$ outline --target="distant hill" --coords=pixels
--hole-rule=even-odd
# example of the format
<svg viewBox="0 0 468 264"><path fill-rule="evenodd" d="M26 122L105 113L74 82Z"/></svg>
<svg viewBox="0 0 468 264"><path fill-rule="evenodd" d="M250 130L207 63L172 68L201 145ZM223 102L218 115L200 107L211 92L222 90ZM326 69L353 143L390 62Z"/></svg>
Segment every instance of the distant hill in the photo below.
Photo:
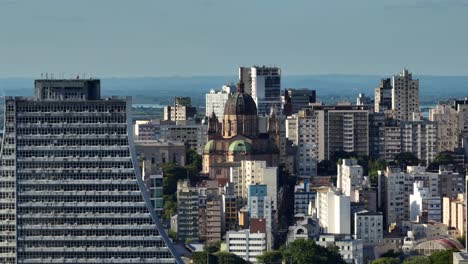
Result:
<svg viewBox="0 0 468 264"><path fill-rule="evenodd" d="M171 102L173 96L191 96L194 105L203 105L205 93L212 88L219 88L225 83L237 81L237 76L200 76L196 77L159 77L137 78L101 78L102 92L104 96L116 95L121 96L132 96L135 103L143 103L166 104ZM282 88L308 88L317 90L318 101L333 102L347 99L353 102L358 92L373 96L374 89L378 84L382 76L364 75L343 75L332 74L324 75L282 76ZM468 97L468 76L414 76L420 79L420 97L422 102L434 102L445 99L457 97ZM23 96L32 96L33 79L23 78L2 78L0 82L0 95Z"/></svg>

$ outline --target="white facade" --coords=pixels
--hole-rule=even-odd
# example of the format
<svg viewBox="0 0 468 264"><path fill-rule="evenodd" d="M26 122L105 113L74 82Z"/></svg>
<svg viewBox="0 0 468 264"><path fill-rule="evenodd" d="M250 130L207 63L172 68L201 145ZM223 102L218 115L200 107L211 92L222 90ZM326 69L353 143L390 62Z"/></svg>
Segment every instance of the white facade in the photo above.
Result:
<svg viewBox="0 0 468 264"><path fill-rule="evenodd" d="M412 120L413 113L417 113L420 112L419 103L419 80L413 80L412 75L406 68L398 75L394 75L391 80L392 84L392 109L394 117L399 120L408 121Z"/></svg>
<svg viewBox="0 0 468 264"><path fill-rule="evenodd" d="M315 112L309 109L299 111L296 122L297 126L297 133L295 136L297 140L296 165L297 171L300 176L308 176L312 177L317 175L317 147L318 133Z"/></svg>
<svg viewBox="0 0 468 264"><path fill-rule="evenodd" d="M350 224L351 220L350 209L350 201L349 197L340 194L334 191L327 188L328 189L318 189L317 194L316 203L317 217L319 221L319 224L324 233L337 234L351 234L351 228Z"/></svg>
<svg viewBox="0 0 468 264"><path fill-rule="evenodd" d="M272 107L278 110L277 114L279 114L281 110L281 71L279 67L253 66L255 67L247 68L241 67L239 70L239 77L240 81L244 87L245 92L251 95L257 106L259 116L260 115L268 115Z"/></svg>
<svg viewBox="0 0 468 264"><path fill-rule="evenodd" d="M321 246L327 247L334 246L338 248L339 252L342 257L347 263L354 264L364 264L363 251L363 241L360 239L353 239L350 235L345 236L327 235L321 235L316 243Z"/></svg>
<svg viewBox="0 0 468 264"><path fill-rule="evenodd" d="M262 233L252 233L248 230L241 230L239 231L228 231L226 234L226 240L227 252L232 253L248 261L255 263L257 262L257 257L263 254L267 249L267 241L266 234Z"/></svg>
<svg viewBox="0 0 468 264"><path fill-rule="evenodd" d="M224 115L224 108L227 101L230 95L230 94L234 92L235 88L233 85L224 85L221 89L220 91L215 91L214 89L210 90L210 92L206 94L206 100L205 104L206 106L205 111L206 111L205 115L209 117L213 111L219 120L223 120L222 119Z"/></svg>
<svg viewBox="0 0 468 264"><path fill-rule="evenodd" d="M230 170L231 174L230 177L236 184L236 191L238 196L243 198L246 202L248 194L248 186L256 184L263 184L267 185L267 196L271 197L274 211L277 207L277 188L278 167L268 167L265 161L242 160L240 167L235 167Z"/></svg>
<svg viewBox="0 0 468 264"><path fill-rule="evenodd" d="M293 144L297 146L298 144L298 132L297 128L298 118L296 114L295 115L289 116L287 117L285 121L286 133L286 138L287 138L294 143Z"/></svg>
<svg viewBox="0 0 468 264"><path fill-rule="evenodd" d="M406 213L407 195L405 192L405 174L400 171L400 169L392 168L388 167L386 171L384 180L385 184L384 191L385 189L384 201L385 199L384 208L386 228L387 227L392 224L401 224L402 221L406 220Z"/></svg>
<svg viewBox="0 0 468 264"><path fill-rule="evenodd" d="M424 211L428 213L428 220L433 221L442 222L441 210L442 208L441 204L441 200L439 196L432 196L430 192L430 187L424 187L424 182L420 181L416 181L413 185L413 194L410 195L410 220L414 221L418 220L418 216Z"/></svg>
<svg viewBox="0 0 468 264"><path fill-rule="evenodd" d="M355 213L354 221L354 236L358 239L362 239L364 244L379 244L383 242L383 214L379 212L380 213L370 212L365 210L360 212Z"/></svg>
<svg viewBox="0 0 468 264"><path fill-rule="evenodd" d="M344 195L350 197L351 202L359 202L359 195L358 190L362 185L364 180L363 175L363 169L359 164L358 166L357 160L349 159L343 159L341 164L337 164L337 188L341 189Z"/></svg>
<svg viewBox="0 0 468 264"><path fill-rule="evenodd" d="M425 120L415 121L402 122L401 127L401 152L408 152L412 153L420 160L425 161L427 165L433 160L438 152L437 145L437 123Z"/></svg>

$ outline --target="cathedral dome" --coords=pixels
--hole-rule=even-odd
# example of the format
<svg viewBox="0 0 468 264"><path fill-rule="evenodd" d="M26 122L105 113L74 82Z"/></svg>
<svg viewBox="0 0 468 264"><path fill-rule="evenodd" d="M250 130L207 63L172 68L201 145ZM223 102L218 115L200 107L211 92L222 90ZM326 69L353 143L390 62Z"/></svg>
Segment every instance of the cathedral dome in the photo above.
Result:
<svg viewBox="0 0 468 264"><path fill-rule="evenodd" d="M257 115L257 108L255 103L251 96L242 92L237 92L230 96L225 105L224 114L225 115L237 115L235 116L244 115Z"/></svg>
<svg viewBox="0 0 468 264"><path fill-rule="evenodd" d="M204 147L204 149L203 153L206 154L214 153L216 149L215 148L215 142L213 140L209 140Z"/></svg>
<svg viewBox="0 0 468 264"><path fill-rule="evenodd" d="M234 140L229 146L229 150L228 148L229 153L251 153L252 151L252 145L249 143L243 140Z"/></svg>

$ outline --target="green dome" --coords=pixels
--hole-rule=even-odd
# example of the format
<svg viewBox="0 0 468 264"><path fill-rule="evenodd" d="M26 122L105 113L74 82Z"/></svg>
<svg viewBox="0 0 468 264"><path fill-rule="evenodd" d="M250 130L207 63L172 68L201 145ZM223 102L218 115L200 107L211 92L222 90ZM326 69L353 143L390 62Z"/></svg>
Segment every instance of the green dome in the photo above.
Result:
<svg viewBox="0 0 468 264"><path fill-rule="evenodd" d="M215 144L213 140L210 140L205 144L203 153L206 154L213 153L215 150Z"/></svg>
<svg viewBox="0 0 468 264"><path fill-rule="evenodd" d="M234 140L229 146L229 153L243 152L244 153L251 153L252 151L252 145L249 143L243 140Z"/></svg>

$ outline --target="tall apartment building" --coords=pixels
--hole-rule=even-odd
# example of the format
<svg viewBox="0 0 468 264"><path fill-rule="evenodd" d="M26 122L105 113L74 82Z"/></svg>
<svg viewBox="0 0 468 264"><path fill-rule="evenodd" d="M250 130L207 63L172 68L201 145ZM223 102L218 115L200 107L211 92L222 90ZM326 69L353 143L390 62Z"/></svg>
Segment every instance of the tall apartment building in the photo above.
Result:
<svg viewBox="0 0 468 264"><path fill-rule="evenodd" d="M365 210L355 213L354 222L354 235L356 239L362 239L364 244L379 244L383 242L383 232L384 228L383 223L383 214L380 212L370 212Z"/></svg>
<svg viewBox="0 0 468 264"><path fill-rule="evenodd" d="M231 170L231 181L235 183L235 187L236 193L239 198L238 202L240 206L246 205L248 194L248 186L254 184L265 184L267 187L267 196L272 198L273 210L277 210L278 168L276 167L268 167L266 161L255 161L243 160L240 167L233 167Z"/></svg>
<svg viewBox="0 0 468 264"><path fill-rule="evenodd" d="M441 197L455 198L461 193L465 193L465 185L464 183L465 175L454 172L451 170L447 170L441 166L439 169L438 177L439 185L439 193Z"/></svg>
<svg viewBox="0 0 468 264"><path fill-rule="evenodd" d="M276 113L280 115L281 105L281 70L277 67L255 66L250 68L244 67L239 67L239 77L240 85L243 86L245 92L252 96L257 106L258 115L269 115L271 108L275 108L278 112Z"/></svg>
<svg viewBox="0 0 468 264"><path fill-rule="evenodd" d="M466 227L466 205L464 195L465 194L461 193L455 198L443 197L442 200L442 212L443 214L442 219L442 223L446 225L450 228L455 228L457 231L459 236L465 235L467 230Z"/></svg>
<svg viewBox="0 0 468 264"><path fill-rule="evenodd" d="M209 116L214 112L217 118L221 121L224 116L224 111L225 105L230 95L236 90L235 86L231 84L227 84L222 86L221 90L217 91L213 89L211 89L209 93L206 94L205 99L206 99L205 104L206 105L205 110L206 111L205 116Z"/></svg>
<svg viewBox="0 0 468 264"><path fill-rule="evenodd" d="M189 181L181 181L178 183L177 194L177 239L184 241L197 241L199 237L198 226L199 210L199 194L197 188L191 187Z"/></svg>
<svg viewBox="0 0 468 264"><path fill-rule="evenodd" d="M410 194L409 201L410 217L410 221L415 221L420 220L423 212L427 215L427 220L430 221L442 222L442 207L441 200L440 196L434 196L430 191L430 186L425 186L423 181L415 181L413 184L413 194Z"/></svg>
<svg viewBox="0 0 468 264"><path fill-rule="evenodd" d="M350 201L349 197L341 194L335 191L328 188L322 188L317 191L316 203L317 217L319 221L320 227L323 233L338 234L351 234L351 212Z"/></svg>
<svg viewBox="0 0 468 264"><path fill-rule="evenodd" d="M309 207L310 205L315 206L316 197L317 193L315 190L311 190L310 188L310 184L308 180L309 179L305 179L300 183L295 186L294 193L294 215L300 214L309 215Z"/></svg>
<svg viewBox="0 0 468 264"><path fill-rule="evenodd" d="M223 187L222 196L223 213L224 217L224 222L225 226L223 231L232 230L236 230L238 225L238 211L237 196L235 192L234 183L230 182Z"/></svg>
<svg viewBox="0 0 468 264"><path fill-rule="evenodd" d="M439 102L435 109L430 109L429 114L429 119L437 124L438 133L437 134L437 144L439 152L446 151L454 151L455 149L463 146L463 138L468 136L468 98L464 100L454 100L447 102Z"/></svg>
<svg viewBox="0 0 468 264"><path fill-rule="evenodd" d="M171 106L165 106L164 109L164 120L167 121L183 121L188 120L194 118L197 112L195 107L191 106L191 98L189 97L175 97L174 100L174 104Z"/></svg>
<svg viewBox="0 0 468 264"><path fill-rule="evenodd" d="M379 86L375 88L374 101L374 112L377 113L385 113L392 109L392 84L391 79L387 78L389 79L382 79L380 82Z"/></svg>
<svg viewBox="0 0 468 264"><path fill-rule="evenodd" d="M318 138L318 128L317 121L316 112L311 109L305 109L300 111L296 116L295 114L297 127L294 137L297 139L296 164L296 170L298 175L303 176L308 176L310 177L317 176L317 168Z"/></svg>
<svg viewBox="0 0 468 264"><path fill-rule="evenodd" d="M324 160L329 160L337 152L353 152L359 155L369 155L369 106L341 105L326 106L322 105L315 105L311 107L315 113L317 132L316 140L317 150L317 157L319 161Z"/></svg>
<svg viewBox="0 0 468 264"><path fill-rule="evenodd" d="M227 251L236 255L244 259L253 263L257 263L257 257L263 254L263 252L267 251L267 233L260 231L256 232L253 230L245 229L247 230L233 231L228 231L226 235L226 241Z"/></svg>
<svg viewBox="0 0 468 264"><path fill-rule="evenodd" d="M301 110L308 107L311 104L316 103L316 90L305 89L286 89L284 93L283 104L283 113L285 116L289 116L293 114L297 113Z"/></svg>
<svg viewBox="0 0 468 264"><path fill-rule="evenodd" d="M141 176L133 144L130 112L131 108L130 99L100 98L100 80L35 80L35 94L34 98L14 97L5 97L5 132L1 148L0 207L0 263L8 264L19 263L148 263L152 262L183 263L174 250L155 213Z"/></svg>
<svg viewBox="0 0 468 264"><path fill-rule="evenodd" d="M392 107L393 117L398 120L407 121L411 121L414 113L420 113L419 100L419 79L413 80L412 75L406 68L398 75L394 75L391 79L392 91Z"/></svg>
<svg viewBox="0 0 468 264"><path fill-rule="evenodd" d="M343 159L341 164L337 164L337 188L342 190L343 194L349 197L351 202L359 202L359 193L358 191L362 186L364 178L363 177L363 168L357 164L357 160L349 159Z"/></svg>
<svg viewBox="0 0 468 264"><path fill-rule="evenodd" d="M437 145L437 123L425 120L416 120L414 121L407 121L401 122L401 152L409 152L413 154L420 160L424 161L427 165L434 159L438 152Z"/></svg>
<svg viewBox="0 0 468 264"><path fill-rule="evenodd" d="M405 174L401 172L400 168L392 167L387 167L384 173L383 184L381 191L383 192L382 202L383 202L382 206L384 210L384 224L386 229L393 224L397 225L401 225L402 221L408 220L406 204L408 204L408 199L407 194L405 190Z"/></svg>

